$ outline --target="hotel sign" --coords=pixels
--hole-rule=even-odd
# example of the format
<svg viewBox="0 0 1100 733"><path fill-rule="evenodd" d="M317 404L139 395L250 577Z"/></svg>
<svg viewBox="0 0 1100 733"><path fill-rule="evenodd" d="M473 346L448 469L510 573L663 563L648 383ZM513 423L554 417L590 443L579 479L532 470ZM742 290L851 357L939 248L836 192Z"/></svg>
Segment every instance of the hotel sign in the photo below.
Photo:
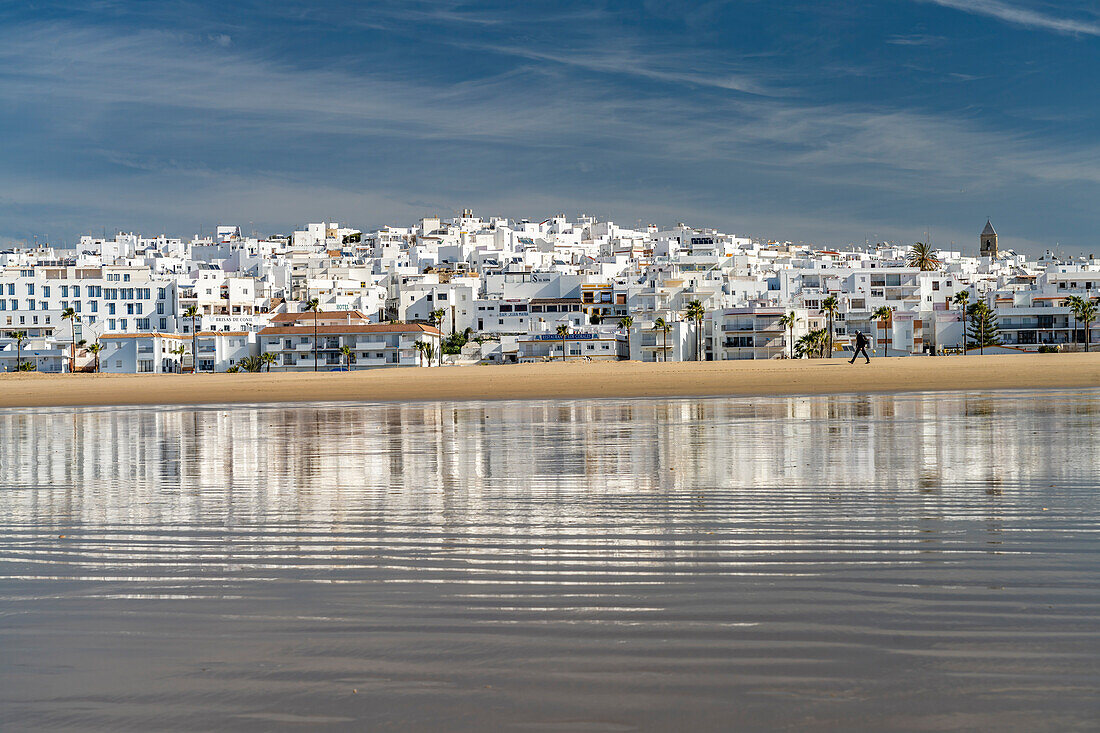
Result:
<svg viewBox="0 0 1100 733"><path fill-rule="evenodd" d="M600 337L597 334L585 333L571 333L566 336L564 340L574 340L595 339ZM555 334L539 334L534 337L534 340L540 341L559 340L563 340L562 336Z"/></svg>

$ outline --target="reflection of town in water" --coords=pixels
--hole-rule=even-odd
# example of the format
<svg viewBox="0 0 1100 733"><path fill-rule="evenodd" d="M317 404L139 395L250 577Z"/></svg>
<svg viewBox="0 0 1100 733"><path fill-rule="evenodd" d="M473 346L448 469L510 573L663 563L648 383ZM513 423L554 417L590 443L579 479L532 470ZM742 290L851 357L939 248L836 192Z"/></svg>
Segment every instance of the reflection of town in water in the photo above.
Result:
<svg viewBox="0 0 1100 733"><path fill-rule="evenodd" d="M584 496L698 489L738 490L755 495L767 487L794 496L798 489L844 488L843 501L855 501L868 492L921 490L932 507L977 487L995 491L1002 485L1028 487L1035 477L1058 479L1087 463L1100 395L1090 394L1031 397L980 395L839 396L720 400L524 402L297 407L235 407L184 409L91 409L7 412L0 414L0 508L12 519L106 522L215 520L246 522L290 517L335 525L376 513L412 511L471 517L501 499L560 496L562 503L525 503L525 521L537 521L539 505L550 523L585 512Z"/></svg>

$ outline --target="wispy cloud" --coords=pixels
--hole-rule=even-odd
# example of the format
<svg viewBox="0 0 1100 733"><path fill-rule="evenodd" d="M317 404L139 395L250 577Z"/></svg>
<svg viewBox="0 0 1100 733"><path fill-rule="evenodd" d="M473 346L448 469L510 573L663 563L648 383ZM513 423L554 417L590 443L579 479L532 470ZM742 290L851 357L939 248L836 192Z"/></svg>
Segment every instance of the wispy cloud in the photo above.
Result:
<svg viewBox="0 0 1100 733"><path fill-rule="evenodd" d="M779 96L781 92L762 83L759 77L743 73L695 70L671 67L684 65L684 59L624 48L620 41L618 49L614 43L604 43L597 47L585 47L573 53L558 51L543 51L530 46L517 46L463 43L464 48L472 48L537 61L544 61L597 72L627 75L660 82L687 84L768 96Z"/></svg>
<svg viewBox="0 0 1100 733"><path fill-rule="evenodd" d="M1093 19L1080 19L1053 15L1028 8L995 0L919 0L968 13L992 17L1011 24L1027 28L1043 30L1070 35L1100 36L1100 23Z"/></svg>
<svg viewBox="0 0 1100 733"><path fill-rule="evenodd" d="M890 45L907 46L932 46L941 44L946 40L943 36L939 36L926 34L911 34L907 35L896 35L888 37L885 42Z"/></svg>

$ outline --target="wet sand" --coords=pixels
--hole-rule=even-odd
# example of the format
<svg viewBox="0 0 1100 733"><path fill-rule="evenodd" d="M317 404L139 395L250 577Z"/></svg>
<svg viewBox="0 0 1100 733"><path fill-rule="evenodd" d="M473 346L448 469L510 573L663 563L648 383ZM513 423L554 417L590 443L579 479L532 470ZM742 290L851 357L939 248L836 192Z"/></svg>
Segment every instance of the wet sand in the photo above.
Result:
<svg viewBox="0 0 1100 733"><path fill-rule="evenodd" d="M0 407L254 403L297 402L678 397L864 393L1017 389L1081 388L1100 387L1100 353L889 358L851 365L845 360L782 360L686 363L588 362L574 361L515 365L373 370L354 372L309 372L179 375L62 375L0 374Z"/></svg>
<svg viewBox="0 0 1100 733"><path fill-rule="evenodd" d="M555 401L0 410L0 729L6 733L61 731L403 731L585 733L641 731L846 733L860 731L1043 733L1095 730L1100 714L1100 496L1097 491L1100 390L711 399Z"/></svg>

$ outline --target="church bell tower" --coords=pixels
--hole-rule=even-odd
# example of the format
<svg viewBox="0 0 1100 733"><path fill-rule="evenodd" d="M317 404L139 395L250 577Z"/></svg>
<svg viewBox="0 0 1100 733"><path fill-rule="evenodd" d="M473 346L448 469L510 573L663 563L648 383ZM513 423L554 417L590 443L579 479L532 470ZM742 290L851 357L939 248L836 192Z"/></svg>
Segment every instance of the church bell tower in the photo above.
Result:
<svg viewBox="0 0 1100 733"><path fill-rule="evenodd" d="M980 236L980 255L983 257L988 257L995 260L998 256L998 236L990 221L987 218L987 222Z"/></svg>

